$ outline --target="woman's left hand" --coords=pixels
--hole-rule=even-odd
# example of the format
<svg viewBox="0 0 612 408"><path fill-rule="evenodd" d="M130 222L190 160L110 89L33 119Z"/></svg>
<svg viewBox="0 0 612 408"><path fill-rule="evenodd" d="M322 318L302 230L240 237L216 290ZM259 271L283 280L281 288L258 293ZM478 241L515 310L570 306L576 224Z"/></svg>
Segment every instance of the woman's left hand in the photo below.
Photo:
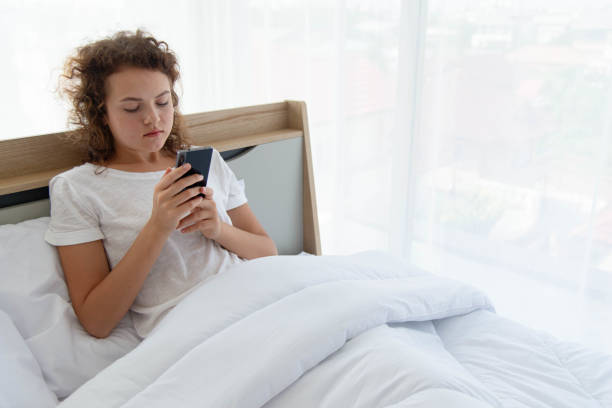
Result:
<svg viewBox="0 0 612 408"><path fill-rule="evenodd" d="M217 210L215 201L213 199L213 189L209 187L202 187L201 191L205 196L205 197L198 206L194 209L190 215L181 220L177 227L182 233L189 233L198 230L207 238L215 240L218 238L221 233L222 222L219 217Z"/></svg>

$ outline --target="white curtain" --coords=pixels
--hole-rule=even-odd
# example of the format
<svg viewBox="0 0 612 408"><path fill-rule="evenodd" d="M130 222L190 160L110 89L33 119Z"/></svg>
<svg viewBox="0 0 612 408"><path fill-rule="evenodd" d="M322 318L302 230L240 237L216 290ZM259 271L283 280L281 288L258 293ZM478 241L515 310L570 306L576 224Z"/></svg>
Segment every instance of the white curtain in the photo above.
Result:
<svg viewBox="0 0 612 408"><path fill-rule="evenodd" d="M612 4L605 1L453 1L433 0L429 2L418 129L412 137L411 207L406 232L410 237L405 251L413 262L427 269L466 280L485 288L497 305L498 312L560 336L612 351L612 227L610 145L612 46Z"/></svg>
<svg viewBox="0 0 612 408"><path fill-rule="evenodd" d="M292 99L306 100L309 109L323 250L327 254L340 254L369 249L389 250L423 269L473 283L488 292L500 314L561 337L612 352L612 206L612 173L610 155L612 9L607 1L508 0L346 0L122 1L82 2L2 1L0 30L6 50L2 66L4 139L65 129L65 105L52 93L64 58L75 46L121 29L143 28L169 43L179 56L183 76L181 108L184 113Z"/></svg>

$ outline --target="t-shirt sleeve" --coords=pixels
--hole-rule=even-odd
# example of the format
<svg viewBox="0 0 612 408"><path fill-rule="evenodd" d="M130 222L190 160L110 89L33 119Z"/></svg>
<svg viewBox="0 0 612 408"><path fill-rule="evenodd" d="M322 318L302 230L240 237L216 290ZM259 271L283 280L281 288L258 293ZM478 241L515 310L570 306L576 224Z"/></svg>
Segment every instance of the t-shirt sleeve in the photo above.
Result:
<svg viewBox="0 0 612 408"><path fill-rule="evenodd" d="M227 199L225 206L226 210L230 210L239 207L247 202L247 198L245 192L245 187L244 180L238 180L234 173L224 160L219 152L215 151L219 161L223 176L224 184L226 185Z"/></svg>
<svg viewBox="0 0 612 408"><path fill-rule="evenodd" d="M49 186L50 191L51 213L51 219L47 230L45 234L45 240L49 243L56 246L70 245L89 242L105 238L99 226L98 217L93 209L80 197L75 188L67 178L60 175L52 179Z"/></svg>

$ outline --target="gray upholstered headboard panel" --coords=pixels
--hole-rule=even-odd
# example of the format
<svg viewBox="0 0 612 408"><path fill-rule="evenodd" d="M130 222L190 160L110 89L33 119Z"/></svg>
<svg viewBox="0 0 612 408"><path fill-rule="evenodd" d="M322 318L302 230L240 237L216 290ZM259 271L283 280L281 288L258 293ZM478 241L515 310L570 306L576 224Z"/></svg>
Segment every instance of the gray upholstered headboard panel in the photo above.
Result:
<svg viewBox="0 0 612 408"><path fill-rule="evenodd" d="M302 205L303 197L301 139L295 138L261 145L234 160L229 161L229 165L239 179L245 179L246 193L251 208L270 236L274 239L280 254L295 254L301 252L303 248Z"/></svg>

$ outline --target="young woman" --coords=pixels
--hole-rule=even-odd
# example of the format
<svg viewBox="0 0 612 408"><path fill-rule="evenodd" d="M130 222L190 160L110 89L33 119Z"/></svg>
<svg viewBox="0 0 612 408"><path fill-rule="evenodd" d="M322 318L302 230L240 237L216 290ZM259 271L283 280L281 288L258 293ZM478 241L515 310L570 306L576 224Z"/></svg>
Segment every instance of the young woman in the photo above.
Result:
<svg viewBox="0 0 612 408"><path fill-rule="evenodd" d="M207 188L188 187L202 177L196 174L180 179L189 169L188 163L175 169L176 150L190 146L181 126L177 95L174 88L179 75L177 60L166 44L141 31L118 33L112 37L81 47L65 65L63 90L72 102L71 120L87 143L88 159L86 163L56 176L50 181L51 221L44 239L57 247L75 312L86 331L95 337L106 337L130 310L137 333L144 338L169 310L191 291L211 276L241 260L277 254L276 247L250 209L242 186L218 152L214 150Z"/></svg>

